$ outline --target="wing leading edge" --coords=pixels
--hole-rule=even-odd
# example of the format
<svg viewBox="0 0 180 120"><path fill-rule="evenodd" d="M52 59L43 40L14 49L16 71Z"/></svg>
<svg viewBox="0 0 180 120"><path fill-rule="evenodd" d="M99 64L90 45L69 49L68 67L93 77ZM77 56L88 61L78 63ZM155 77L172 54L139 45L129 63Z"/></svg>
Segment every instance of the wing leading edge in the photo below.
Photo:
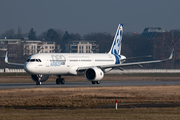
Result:
<svg viewBox="0 0 180 120"><path fill-rule="evenodd" d="M117 64L107 65L95 66L97 67L104 70L104 69L111 68L115 68L127 66L131 66L136 65L141 66L141 64L143 64L156 63L166 61L172 59L174 52L175 48L174 48L171 53L170 57L167 59L158 60L148 61L139 62L127 63ZM76 70L81 71L88 69L89 68L91 68L89 66L87 67L80 67Z"/></svg>

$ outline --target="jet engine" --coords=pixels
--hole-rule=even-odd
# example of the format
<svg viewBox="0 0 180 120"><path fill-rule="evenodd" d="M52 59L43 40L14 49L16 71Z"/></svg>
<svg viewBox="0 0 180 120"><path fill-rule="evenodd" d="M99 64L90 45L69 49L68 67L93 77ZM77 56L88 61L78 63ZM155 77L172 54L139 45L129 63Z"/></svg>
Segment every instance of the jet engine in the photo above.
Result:
<svg viewBox="0 0 180 120"><path fill-rule="evenodd" d="M36 82L44 82L49 78L49 75L31 75L32 80ZM40 81L39 80L38 78L40 77Z"/></svg>
<svg viewBox="0 0 180 120"><path fill-rule="evenodd" d="M96 67L91 67L93 68L88 68L85 72L85 76L87 80L92 81L100 81L104 76L104 72L100 69Z"/></svg>

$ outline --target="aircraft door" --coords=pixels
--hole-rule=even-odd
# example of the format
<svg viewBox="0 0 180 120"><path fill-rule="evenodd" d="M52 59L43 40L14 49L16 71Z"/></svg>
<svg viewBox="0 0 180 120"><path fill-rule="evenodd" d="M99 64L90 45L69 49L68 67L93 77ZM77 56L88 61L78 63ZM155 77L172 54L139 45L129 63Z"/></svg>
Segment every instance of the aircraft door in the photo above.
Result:
<svg viewBox="0 0 180 120"><path fill-rule="evenodd" d="M50 65L50 59L47 58L49 57L44 56L46 64L46 67L49 67Z"/></svg>
<svg viewBox="0 0 180 120"><path fill-rule="evenodd" d="M70 67L70 63L69 59L66 59L66 66L69 67Z"/></svg>

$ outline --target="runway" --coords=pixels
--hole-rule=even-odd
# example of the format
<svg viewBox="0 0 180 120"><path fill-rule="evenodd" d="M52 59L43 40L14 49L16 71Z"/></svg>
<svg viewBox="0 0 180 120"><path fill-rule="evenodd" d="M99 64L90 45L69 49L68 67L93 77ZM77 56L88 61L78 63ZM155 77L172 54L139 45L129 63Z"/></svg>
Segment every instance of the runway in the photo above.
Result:
<svg viewBox="0 0 180 120"><path fill-rule="evenodd" d="M0 85L0 89L16 89L33 88L58 88L75 87L104 87L121 86L146 86L163 85L180 85L180 81L102 81L101 84L91 84L91 82L68 82L63 85L58 85L54 83L45 82L40 85L36 85L35 83L1 83Z"/></svg>

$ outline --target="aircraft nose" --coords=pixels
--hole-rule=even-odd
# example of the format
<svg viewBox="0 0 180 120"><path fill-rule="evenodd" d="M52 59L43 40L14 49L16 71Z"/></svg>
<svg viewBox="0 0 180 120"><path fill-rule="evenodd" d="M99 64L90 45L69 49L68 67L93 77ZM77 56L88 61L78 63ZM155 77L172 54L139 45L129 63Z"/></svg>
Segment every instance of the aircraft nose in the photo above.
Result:
<svg viewBox="0 0 180 120"><path fill-rule="evenodd" d="M35 66L31 65L33 64L27 63L24 65L24 69L27 73L31 73L29 74L33 73L33 71L35 68Z"/></svg>

